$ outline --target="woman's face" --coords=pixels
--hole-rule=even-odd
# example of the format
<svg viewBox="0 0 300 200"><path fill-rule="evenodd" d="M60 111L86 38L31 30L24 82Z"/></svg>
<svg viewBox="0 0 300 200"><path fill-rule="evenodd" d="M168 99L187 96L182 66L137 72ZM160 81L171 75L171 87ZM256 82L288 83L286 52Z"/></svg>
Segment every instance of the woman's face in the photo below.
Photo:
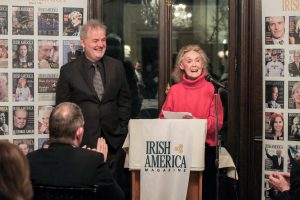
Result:
<svg viewBox="0 0 300 200"><path fill-rule="evenodd" d="M283 121L281 117L280 118L279 116L275 118L274 123L274 128L275 132L282 132L283 125Z"/></svg>
<svg viewBox="0 0 300 200"><path fill-rule="evenodd" d="M294 102L299 104L300 102L300 87L296 88L294 92L292 98L293 96Z"/></svg>
<svg viewBox="0 0 300 200"><path fill-rule="evenodd" d="M186 75L188 79L195 79L199 77L202 73L203 69L203 64L202 59L200 54L194 51L190 51L186 53L185 53L183 57L180 65L180 69L184 70Z"/></svg>

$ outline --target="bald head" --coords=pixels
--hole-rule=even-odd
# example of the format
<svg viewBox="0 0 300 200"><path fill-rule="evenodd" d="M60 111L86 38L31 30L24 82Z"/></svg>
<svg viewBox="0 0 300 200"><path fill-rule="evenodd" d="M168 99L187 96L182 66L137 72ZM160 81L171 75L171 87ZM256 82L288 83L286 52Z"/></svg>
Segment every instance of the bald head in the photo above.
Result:
<svg viewBox="0 0 300 200"><path fill-rule="evenodd" d="M64 102L56 106L53 110L50 116L49 125L50 137L55 138L67 138L74 139L76 134L76 131L84 125L84 121L82 113L80 107L73 103L68 102Z"/></svg>

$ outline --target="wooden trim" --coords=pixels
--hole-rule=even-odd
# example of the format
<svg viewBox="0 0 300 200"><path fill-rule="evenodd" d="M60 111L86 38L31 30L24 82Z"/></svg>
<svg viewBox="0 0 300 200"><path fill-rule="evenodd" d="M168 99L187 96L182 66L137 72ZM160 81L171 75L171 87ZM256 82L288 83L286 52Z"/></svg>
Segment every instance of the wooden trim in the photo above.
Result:
<svg viewBox="0 0 300 200"><path fill-rule="evenodd" d="M167 86L170 82L170 77L172 66L172 11L172 1L168 0L164 0L166 1L160 1L160 13L159 34L159 70L159 78L158 95L159 109L160 109L164 102L166 96L165 91Z"/></svg>
<svg viewBox="0 0 300 200"><path fill-rule="evenodd" d="M228 139L228 149L233 158L238 169L239 177L239 198L244 200L261 199L261 144L254 141L255 136L262 136L262 82L261 35L261 0L230 0L230 18L229 25L230 29L229 48L230 53L229 58L229 110L230 115L228 116L229 120ZM256 190L248 190L254 186Z"/></svg>
<svg viewBox="0 0 300 200"><path fill-rule="evenodd" d="M88 20L91 19L98 19L102 21L103 19L103 0L88 0Z"/></svg>

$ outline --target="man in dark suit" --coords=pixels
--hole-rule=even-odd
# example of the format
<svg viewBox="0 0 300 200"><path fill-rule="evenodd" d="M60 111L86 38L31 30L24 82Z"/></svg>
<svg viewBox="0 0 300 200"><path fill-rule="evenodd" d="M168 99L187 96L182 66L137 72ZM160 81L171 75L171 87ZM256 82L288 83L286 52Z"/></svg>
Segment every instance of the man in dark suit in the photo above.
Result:
<svg viewBox="0 0 300 200"><path fill-rule="evenodd" d="M289 73L291 77L299 77L300 75L300 52L295 51L294 56L293 55L294 59L294 61L293 62L289 64Z"/></svg>
<svg viewBox="0 0 300 200"><path fill-rule="evenodd" d="M269 178L269 183L271 187L281 192L271 199L276 200L296 200L300 199L300 160L295 160L292 164L292 166L291 173L276 172L276 173L270 175Z"/></svg>
<svg viewBox="0 0 300 200"><path fill-rule="evenodd" d="M32 185L60 186L73 187L91 187L95 185L98 186L101 199L124 199L124 193L113 178L106 162L105 162L107 155L107 146L104 138L99 138L97 142L97 147L94 151L82 148L79 147L81 143L84 132L84 119L80 107L73 103L65 102L55 107L50 116L50 139L51 143L48 149L40 149L29 154L28 155Z"/></svg>
<svg viewBox="0 0 300 200"><path fill-rule="evenodd" d="M284 160L281 154L282 153L280 149L277 149L276 151L276 155L272 155L272 157L268 152L267 148L265 148L266 154L267 157L271 160L273 165L272 164L272 169L274 170L278 170L282 171L283 170L283 166Z"/></svg>
<svg viewBox="0 0 300 200"><path fill-rule="evenodd" d="M70 50L68 53L67 58L68 56L68 62L72 62L70 61L77 59L81 54L81 52L80 51L76 49L76 44L75 46L74 42L70 42L69 46Z"/></svg>
<svg viewBox="0 0 300 200"><path fill-rule="evenodd" d="M108 164L114 176L119 181L123 174L125 155L122 146L128 132L128 122L130 118L130 110L131 103L129 90L123 65L120 61L104 55L106 50L106 28L103 24L96 20L89 20L82 28L80 33L81 45L84 49L84 54L79 57L76 61L68 63L61 68L56 90L56 104L67 101L73 102L80 106L84 116L85 122L85 134L83 137L82 145L86 145L91 148L95 148L97 141L99 137L104 137L108 144Z"/></svg>

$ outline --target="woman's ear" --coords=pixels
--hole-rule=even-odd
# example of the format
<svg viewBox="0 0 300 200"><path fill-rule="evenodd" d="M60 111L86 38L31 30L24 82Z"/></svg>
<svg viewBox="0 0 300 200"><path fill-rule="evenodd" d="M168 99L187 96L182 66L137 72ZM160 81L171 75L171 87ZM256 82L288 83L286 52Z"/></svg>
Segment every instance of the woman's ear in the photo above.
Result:
<svg viewBox="0 0 300 200"><path fill-rule="evenodd" d="M181 70L184 70L184 68L183 64L180 64L179 66Z"/></svg>

